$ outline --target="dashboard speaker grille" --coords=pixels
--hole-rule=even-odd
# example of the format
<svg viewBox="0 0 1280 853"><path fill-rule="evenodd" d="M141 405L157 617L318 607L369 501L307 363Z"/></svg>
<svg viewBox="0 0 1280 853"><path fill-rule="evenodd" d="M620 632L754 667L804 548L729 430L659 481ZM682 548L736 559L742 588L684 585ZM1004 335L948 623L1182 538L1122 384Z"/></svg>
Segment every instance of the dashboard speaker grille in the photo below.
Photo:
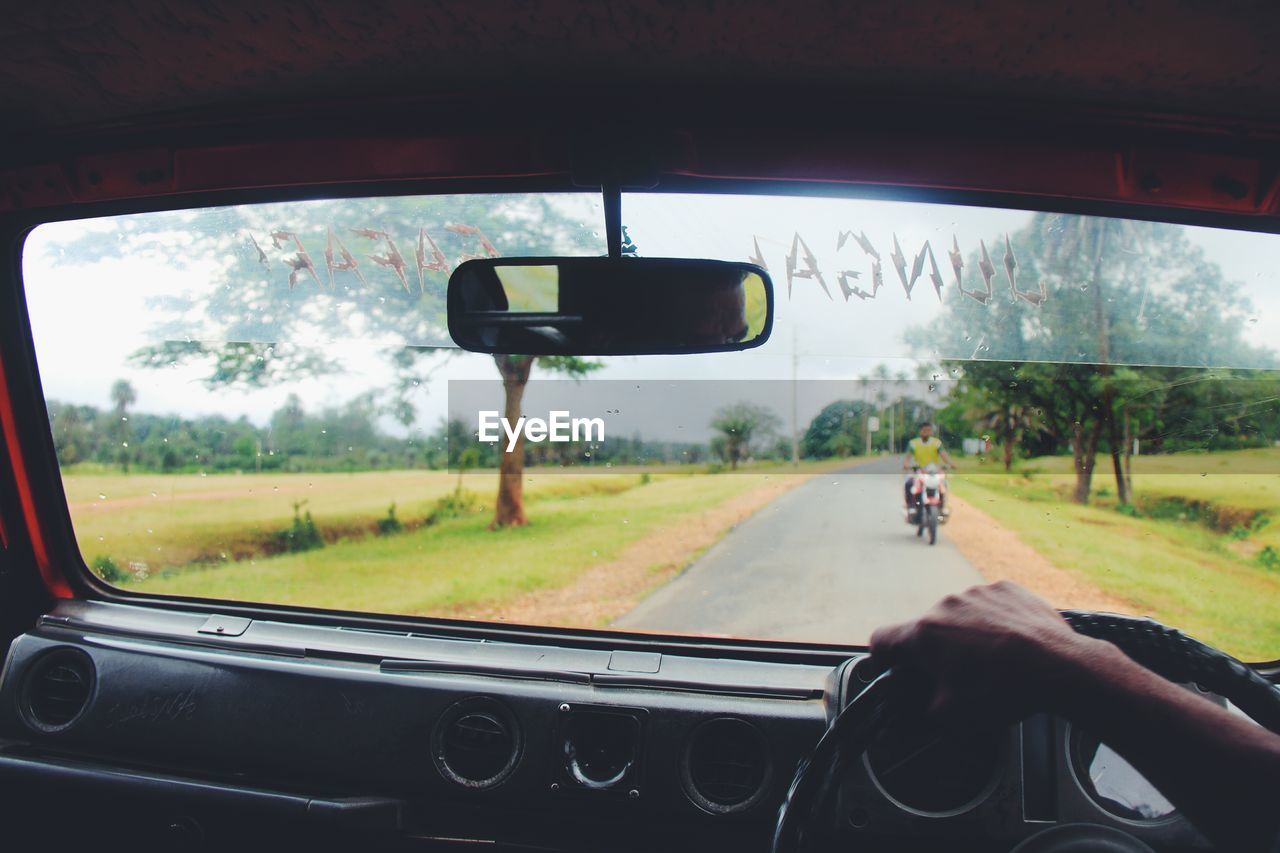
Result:
<svg viewBox="0 0 1280 853"><path fill-rule="evenodd" d="M765 740L758 730L746 721L730 718L719 718L703 723L693 734L686 753L684 778L686 791L697 806L716 814L732 813L749 809L763 796L772 771Z"/></svg>
<svg viewBox="0 0 1280 853"><path fill-rule="evenodd" d="M27 720L34 727L42 731L57 731L67 728L79 718L87 706L92 693L95 675L92 660L78 649L64 648L47 653L37 660L27 677L24 688L24 709Z"/></svg>
<svg viewBox="0 0 1280 853"><path fill-rule="evenodd" d="M511 773L519 759L521 746L519 730L513 717L504 706L489 698L472 698L455 704L446 711L437 725L433 739L434 758L440 773L452 781L467 788L488 788L499 784Z"/></svg>

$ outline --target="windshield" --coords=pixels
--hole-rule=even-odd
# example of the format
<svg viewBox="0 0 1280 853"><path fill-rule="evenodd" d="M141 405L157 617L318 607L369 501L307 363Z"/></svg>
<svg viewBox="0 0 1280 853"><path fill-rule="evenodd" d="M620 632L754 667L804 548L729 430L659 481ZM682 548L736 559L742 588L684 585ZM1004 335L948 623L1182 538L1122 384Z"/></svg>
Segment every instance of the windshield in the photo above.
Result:
<svg viewBox="0 0 1280 853"><path fill-rule="evenodd" d="M51 428L77 541L92 573L133 592L542 625L858 644L879 624L915 617L942 595L985 581L1013 578L1060 606L1150 615L1249 660L1280 658L1280 524L1272 524L1280 493L1280 376L1273 342L1280 336L1280 236L1115 219L881 200L646 193L623 197L626 254L753 261L773 276L776 314L771 341L744 353L599 358L491 356L460 352L447 335L444 295L449 272L467 257L605 254L603 215L595 194L412 196L261 204L45 224L27 237L23 276Z"/></svg>

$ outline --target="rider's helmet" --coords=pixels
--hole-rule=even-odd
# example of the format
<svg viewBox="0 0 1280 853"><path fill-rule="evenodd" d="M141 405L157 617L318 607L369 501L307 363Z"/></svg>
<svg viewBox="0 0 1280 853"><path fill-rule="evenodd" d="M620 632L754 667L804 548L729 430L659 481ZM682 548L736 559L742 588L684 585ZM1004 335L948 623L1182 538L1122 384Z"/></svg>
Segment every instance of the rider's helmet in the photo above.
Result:
<svg viewBox="0 0 1280 853"><path fill-rule="evenodd" d="M931 463L926 466L924 470L926 474L932 475L936 475L939 471L938 465L935 463Z"/></svg>

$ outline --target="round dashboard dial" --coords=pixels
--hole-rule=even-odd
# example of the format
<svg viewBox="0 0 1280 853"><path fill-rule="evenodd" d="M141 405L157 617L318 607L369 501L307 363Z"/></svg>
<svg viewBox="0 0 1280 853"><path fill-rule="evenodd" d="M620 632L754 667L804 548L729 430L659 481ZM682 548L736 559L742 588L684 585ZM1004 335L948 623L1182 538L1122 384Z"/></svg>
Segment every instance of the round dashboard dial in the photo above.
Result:
<svg viewBox="0 0 1280 853"><path fill-rule="evenodd" d="M965 812L987 798L997 784L1004 759L1007 733L1003 730L988 732L969 731L961 735L941 735L936 732L912 727L888 731L864 755L865 764L874 782L883 794L901 808L921 815L941 817Z"/></svg>
<svg viewBox="0 0 1280 853"><path fill-rule="evenodd" d="M1069 752L1071 765L1079 784L1098 807L1114 817L1137 822L1157 822L1175 814L1175 807L1140 773L1127 761L1111 748L1089 733L1073 727L1069 736Z"/></svg>

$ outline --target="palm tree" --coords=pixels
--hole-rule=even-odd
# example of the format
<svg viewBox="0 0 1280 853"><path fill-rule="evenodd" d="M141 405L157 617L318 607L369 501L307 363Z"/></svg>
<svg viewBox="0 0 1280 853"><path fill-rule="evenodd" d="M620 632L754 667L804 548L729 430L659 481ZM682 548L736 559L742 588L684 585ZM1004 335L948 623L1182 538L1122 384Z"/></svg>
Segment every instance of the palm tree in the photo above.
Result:
<svg viewBox="0 0 1280 853"><path fill-rule="evenodd" d="M723 439L723 455L729 461L731 469L736 469L739 460L748 456L751 441L758 435L762 437L772 434L780 422L776 414L767 408L746 402L742 402L719 409L710 425L721 434L717 439Z"/></svg>
<svg viewBox="0 0 1280 853"><path fill-rule="evenodd" d="M1016 445L1029 433L1043 432L1044 427L1037 414L1035 408L1029 405L1012 401L992 401L988 399L987 404L970 410L967 416L973 419L980 428L993 432L1000 437L1002 446L1004 467L1007 472L1011 470Z"/></svg>

